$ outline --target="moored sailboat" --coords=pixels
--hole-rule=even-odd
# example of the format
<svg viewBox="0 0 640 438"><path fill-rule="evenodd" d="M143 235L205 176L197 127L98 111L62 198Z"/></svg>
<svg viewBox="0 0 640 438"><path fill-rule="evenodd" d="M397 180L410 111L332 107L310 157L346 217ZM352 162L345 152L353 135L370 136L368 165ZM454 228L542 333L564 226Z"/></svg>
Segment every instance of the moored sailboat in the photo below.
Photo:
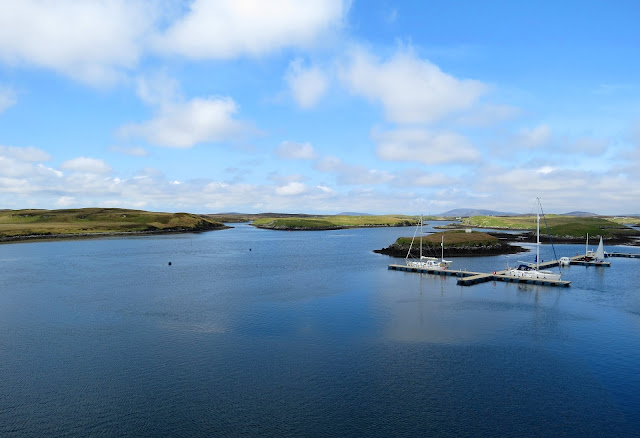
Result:
<svg viewBox="0 0 640 438"><path fill-rule="evenodd" d="M405 260L407 267L432 270L446 270L452 262L444 259L444 233L442 234L441 247L441 258L431 257L423 255L423 246L422 242L423 232L423 219L421 215L419 224L417 226ZM420 232L420 248L419 259L417 260L411 258L411 252L418 229Z"/></svg>
<svg viewBox="0 0 640 438"><path fill-rule="evenodd" d="M552 280L557 281L561 279L561 274L546 270L541 270L539 267L540 254L539 256L540 238L540 213L541 209L540 199L537 197L538 208L536 213L537 229L536 252L536 258L535 263L522 263L516 268L507 268L504 275L521 278L537 279Z"/></svg>

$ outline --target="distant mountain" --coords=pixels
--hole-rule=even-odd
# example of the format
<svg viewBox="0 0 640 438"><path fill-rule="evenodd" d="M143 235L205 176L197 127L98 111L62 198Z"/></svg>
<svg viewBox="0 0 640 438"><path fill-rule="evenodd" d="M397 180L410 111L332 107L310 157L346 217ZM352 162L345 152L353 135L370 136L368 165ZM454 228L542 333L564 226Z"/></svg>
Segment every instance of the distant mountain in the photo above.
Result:
<svg viewBox="0 0 640 438"><path fill-rule="evenodd" d="M598 216L597 214L588 212L580 211L572 211L574 212L570 212L561 214L562 215L568 216L585 217L589 217Z"/></svg>
<svg viewBox="0 0 640 438"><path fill-rule="evenodd" d="M518 214L512 213L496 211L483 209L478 209L460 208L447 211L440 214L440 216L468 217L471 216L514 216Z"/></svg>
<svg viewBox="0 0 640 438"><path fill-rule="evenodd" d="M340 212L342 213L337 213L336 216L372 216L372 214L368 213L349 212Z"/></svg>

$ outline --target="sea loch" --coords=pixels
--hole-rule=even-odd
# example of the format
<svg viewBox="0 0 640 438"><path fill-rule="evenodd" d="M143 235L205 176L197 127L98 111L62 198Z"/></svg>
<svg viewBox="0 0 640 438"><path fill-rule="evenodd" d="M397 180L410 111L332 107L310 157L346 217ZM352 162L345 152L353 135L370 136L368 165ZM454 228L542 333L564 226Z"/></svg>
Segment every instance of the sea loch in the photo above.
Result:
<svg viewBox="0 0 640 438"><path fill-rule="evenodd" d="M304 232L261 230L242 223L231 229L207 233L0 245L0 436L491 436L640 436L640 259L612 259L611 268L564 267L563 278L572 281L568 289L491 282L470 287L456 286L456 277L437 277L386 270L396 259L371 252L408 233L406 228L383 228ZM488 272L505 266L505 256L453 259L452 268ZM558 256L576 254L585 246L557 245ZM522 253L511 259L533 260L531 253ZM542 247L542 258L551 258L550 247ZM606 248L637 253L639 248Z"/></svg>

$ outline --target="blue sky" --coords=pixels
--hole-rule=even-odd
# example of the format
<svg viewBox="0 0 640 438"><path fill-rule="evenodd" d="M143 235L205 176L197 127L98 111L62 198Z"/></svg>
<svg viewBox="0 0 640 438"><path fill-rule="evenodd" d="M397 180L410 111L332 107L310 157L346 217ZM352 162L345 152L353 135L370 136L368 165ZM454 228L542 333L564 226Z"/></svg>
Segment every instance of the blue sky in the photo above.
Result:
<svg viewBox="0 0 640 438"><path fill-rule="evenodd" d="M538 196L547 212L590 211L602 214L640 214L640 3L633 1L565 1L511 2L443 1L151 0L6 0L0 14L0 208L69 208L104 206L165 211L334 213L348 211L376 213L434 213L465 207L529 213Z"/></svg>

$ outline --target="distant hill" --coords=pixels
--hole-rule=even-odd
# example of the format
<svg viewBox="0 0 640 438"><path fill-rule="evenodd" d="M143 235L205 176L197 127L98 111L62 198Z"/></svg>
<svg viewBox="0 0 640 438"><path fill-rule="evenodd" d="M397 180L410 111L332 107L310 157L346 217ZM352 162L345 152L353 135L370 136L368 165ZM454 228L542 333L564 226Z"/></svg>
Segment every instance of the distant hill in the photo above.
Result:
<svg viewBox="0 0 640 438"><path fill-rule="evenodd" d="M597 214L588 212L580 211L572 211L574 212L570 212L561 214L562 215L568 216L583 217L591 217L598 216Z"/></svg>
<svg viewBox="0 0 640 438"><path fill-rule="evenodd" d="M372 216L372 214L367 213L349 212L340 212L342 213L337 213L336 216Z"/></svg>
<svg viewBox="0 0 640 438"><path fill-rule="evenodd" d="M439 215L440 216L468 217L473 216L514 216L518 214L512 213L496 211L483 209L479 209L459 208L460 209L455 209L444 212Z"/></svg>

